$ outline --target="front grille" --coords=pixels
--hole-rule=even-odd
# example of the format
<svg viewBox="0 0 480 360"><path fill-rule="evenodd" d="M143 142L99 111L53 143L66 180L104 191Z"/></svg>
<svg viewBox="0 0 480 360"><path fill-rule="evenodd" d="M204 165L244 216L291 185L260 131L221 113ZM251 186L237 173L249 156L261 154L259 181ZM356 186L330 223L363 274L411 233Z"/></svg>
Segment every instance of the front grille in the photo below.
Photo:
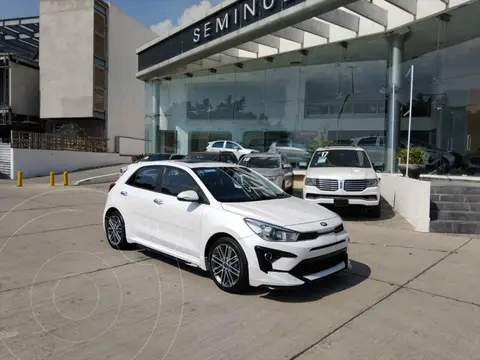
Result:
<svg viewBox="0 0 480 360"><path fill-rule="evenodd" d="M348 257L346 249L341 250L317 257L304 260L301 262L290 271L290 274L297 277L301 277L316 273L333 267L337 265L342 262L348 262Z"/></svg>
<svg viewBox="0 0 480 360"><path fill-rule="evenodd" d="M348 192L359 192L365 190L367 187L367 181L364 179L360 180L345 180L344 183L344 190Z"/></svg>
<svg viewBox="0 0 480 360"><path fill-rule="evenodd" d="M316 186L319 190L324 191L337 191L338 189L338 181L333 179L316 179Z"/></svg>
<svg viewBox="0 0 480 360"><path fill-rule="evenodd" d="M341 224L334 228L335 229L313 231L311 232L304 232L299 234L298 241L312 240L317 238L322 235L328 235L326 234L336 233L336 234L340 233L345 230L343 224Z"/></svg>

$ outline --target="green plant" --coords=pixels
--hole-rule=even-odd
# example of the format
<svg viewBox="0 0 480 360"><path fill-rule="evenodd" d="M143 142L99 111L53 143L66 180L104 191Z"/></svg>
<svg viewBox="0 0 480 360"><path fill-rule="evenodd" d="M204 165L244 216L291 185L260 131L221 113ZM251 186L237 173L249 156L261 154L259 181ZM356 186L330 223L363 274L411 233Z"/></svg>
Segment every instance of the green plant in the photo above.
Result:
<svg viewBox="0 0 480 360"><path fill-rule="evenodd" d="M409 157L409 164L418 164L416 165L424 164L423 157L423 153L422 149L418 148L410 148ZM405 148L399 150L398 155L399 163L402 164L406 164L407 156L407 149Z"/></svg>

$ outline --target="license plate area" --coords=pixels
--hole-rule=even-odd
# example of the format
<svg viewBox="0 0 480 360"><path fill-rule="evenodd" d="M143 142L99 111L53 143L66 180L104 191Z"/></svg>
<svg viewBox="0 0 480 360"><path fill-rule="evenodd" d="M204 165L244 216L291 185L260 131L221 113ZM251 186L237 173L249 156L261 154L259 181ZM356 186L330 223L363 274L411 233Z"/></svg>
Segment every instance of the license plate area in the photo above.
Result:
<svg viewBox="0 0 480 360"><path fill-rule="evenodd" d="M339 207L347 207L349 205L349 201L348 199L340 198L334 198L333 202L334 206Z"/></svg>

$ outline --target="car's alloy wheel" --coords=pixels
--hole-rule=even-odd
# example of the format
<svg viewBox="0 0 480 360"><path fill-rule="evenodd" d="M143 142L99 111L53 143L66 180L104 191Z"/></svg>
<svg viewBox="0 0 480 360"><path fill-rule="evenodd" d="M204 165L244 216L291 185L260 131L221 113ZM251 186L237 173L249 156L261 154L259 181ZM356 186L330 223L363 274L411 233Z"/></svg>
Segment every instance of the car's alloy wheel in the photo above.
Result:
<svg viewBox="0 0 480 360"><path fill-rule="evenodd" d="M121 250L127 249L132 246L126 241L125 227L123 219L121 215L118 211L114 211L106 216L105 221L105 226L106 236L109 243L113 248Z"/></svg>
<svg viewBox="0 0 480 360"><path fill-rule="evenodd" d="M229 238L221 238L213 245L209 253L208 259L209 261L209 269L213 279L217 286L223 290L228 292L237 293L243 291L248 285L248 267L245 255L237 242Z"/></svg>

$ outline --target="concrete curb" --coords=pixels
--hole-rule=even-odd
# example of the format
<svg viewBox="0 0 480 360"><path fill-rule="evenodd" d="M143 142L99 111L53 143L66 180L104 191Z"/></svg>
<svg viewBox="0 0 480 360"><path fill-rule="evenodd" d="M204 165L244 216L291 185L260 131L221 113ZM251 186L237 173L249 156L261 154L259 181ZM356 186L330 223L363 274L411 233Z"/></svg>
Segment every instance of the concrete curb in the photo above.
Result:
<svg viewBox="0 0 480 360"><path fill-rule="evenodd" d="M119 178L120 174L117 172L115 173L108 174L97 176L91 177L79 180L74 183L73 186L90 185L94 184L98 184L114 182Z"/></svg>

